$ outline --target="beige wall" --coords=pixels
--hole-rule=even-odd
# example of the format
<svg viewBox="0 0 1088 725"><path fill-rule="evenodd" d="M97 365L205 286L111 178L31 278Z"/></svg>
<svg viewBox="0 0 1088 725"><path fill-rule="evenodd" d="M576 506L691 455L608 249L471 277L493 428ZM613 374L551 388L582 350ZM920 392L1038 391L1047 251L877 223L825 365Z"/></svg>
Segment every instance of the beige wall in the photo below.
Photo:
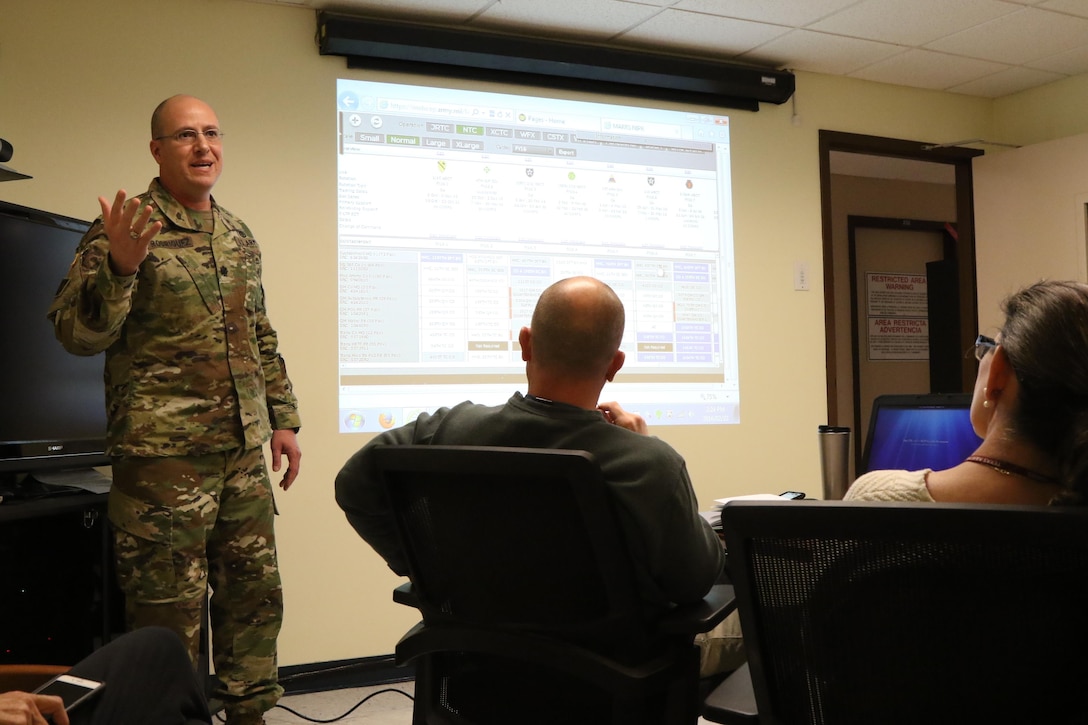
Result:
<svg viewBox="0 0 1088 725"><path fill-rule="evenodd" d="M362 71L346 71L343 58L318 56L314 41L315 17L311 10L229 0L16 0L4 4L0 53L0 135L15 144L15 155L9 165L35 178L0 185L0 199L84 218L97 215L95 196L144 189L155 169L145 144L149 112L164 97L181 91L199 95L215 106L227 136L224 173L215 196L252 226L264 250L270 311L302 405L303 474L290 492L279 496L278 531L288 613L281 641L281 664L290 665L391 653L395 640L414 621L411 611L391 604L390 591L398 581L348 527L332 499L332 481L340 465L365 439L338 435L336 427L335 168L335 78L367 76ZM732 427L661 430L661 434L686 456L703 504L718 496L789 489L820 492L815 427L826 420L820 210L817 133L820 128L934 142L993 136L993 103L987 100L799 73L797 99L802 125L791 125L791 107L764 106L758 113L733 112L736 262L738 298L742 423ZM814 284L809 292L793 291L794 262L809 262Z"/></svg>
<svg viewBox="0 0 1088 725"><path fill-rule="evenodd" d="M1005 296L1023 286L1042 278L1088 280L1086 256L1086 205L1088 201L1088 133L974 159L976 226L979 245L976 255L977 266L980 333L992 335L1003 320L999 305Z"/></svg>
<svg viewBox="0 0 1088 725"><path fill-rule="evenodd" d="M1082 133L1088 130L1088 75L1081 75L999 99L994 102L994 136L983 136L986 140L1026 146Z"/></svg>
<svg viewBox="0 0 1088 725"><path fill-rule="evenodd" d="M1023 147L1013 150L998 148L974 161L979 331L992 334L1001 324L1000 302L1006 295L1024 285L1043 278L1088 280L1085 243L1088 185L1088 75L1081 75L994 101L994 139Z"/></svg>

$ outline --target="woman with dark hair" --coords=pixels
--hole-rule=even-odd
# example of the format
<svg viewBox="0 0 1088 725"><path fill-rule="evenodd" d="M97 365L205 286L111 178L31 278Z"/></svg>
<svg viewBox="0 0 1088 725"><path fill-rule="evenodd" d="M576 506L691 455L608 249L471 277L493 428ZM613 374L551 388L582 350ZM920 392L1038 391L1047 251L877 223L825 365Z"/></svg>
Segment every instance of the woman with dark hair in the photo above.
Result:
<svg viewBox="0 0 1088 725"><path fill-rule="evenodd" d="M848 490L845 500L904 501L1028 504L1080 504L1088 502L1088 285L1070 281L1042 281L1020 290L1004 300L1005 325L992 339L980 334L974 347L979 366L971 408L971 420L975 431L983 440L978 449L961 464L942 471L873 471L858 478Z"/></svg>
<svg viewBox="0 0 1088 725"><path fill-rule="evenodd" d="M844 500L1018 504L1088 504L1088 285L1077 282L1042 281L1023 289L1004 300L1005 324L993 339L979 335L973 352L979 363L971 408L972 427L983 440L977 450L962 463L947 470L880 470L861 475L848 489ZM746 659L739 619L732 614L716 628L698 639L702 652L702 674L706 676L734 668Z"/></svg>

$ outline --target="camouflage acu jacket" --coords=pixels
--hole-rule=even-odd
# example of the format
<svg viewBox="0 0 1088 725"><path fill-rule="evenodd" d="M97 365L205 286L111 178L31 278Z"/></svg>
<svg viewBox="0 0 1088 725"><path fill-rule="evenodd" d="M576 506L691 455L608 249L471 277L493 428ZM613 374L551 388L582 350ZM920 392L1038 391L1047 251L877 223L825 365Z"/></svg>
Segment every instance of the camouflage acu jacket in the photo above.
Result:
<svg viewBox="0 0 1088 725"><path fill-rule="evenodd" d="M296 398L278 349L277 335L268 320L262 284L260 250L246 224L213 201L211 226L177 202L155 179L141 199L156 209L150 221L162 220L163 228L150 245L149 253L134 277L115 277L106 261L109 245L100 217L88 230L48 312L58 339L69 352L86 356L105 351L105 378L109 452L113 455L144 456L198 455L238 447L256 447L266 442L272 430L300 426Z"/></svg>

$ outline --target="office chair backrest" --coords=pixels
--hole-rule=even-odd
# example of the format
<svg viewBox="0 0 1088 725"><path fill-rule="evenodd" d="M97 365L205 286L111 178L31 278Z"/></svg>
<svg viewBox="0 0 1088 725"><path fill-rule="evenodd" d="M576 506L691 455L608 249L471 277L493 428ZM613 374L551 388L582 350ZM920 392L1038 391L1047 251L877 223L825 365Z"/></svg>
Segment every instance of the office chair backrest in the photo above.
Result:
<svg viewBox="0 0 1088 725"><path fill-rule="evenodd" d="M761 724L934 723L1064 723L1088 721L1088 708L1082 695L1088 680L1088 513L1084 509L940 504L897 504L824 502L784 503L735 502L724 507L722 520Z"/></svg>
<svg viewBox="0 0 1088 725"><path fill-rule="evenodd" d="M643 628L632 568L601 472L590 454L580 451L460 446L394 446L375 449L374 460L382 475L408 561L413 588L425 623L479 625L509 630L560 634L568 640L631 645Z"/></svg>

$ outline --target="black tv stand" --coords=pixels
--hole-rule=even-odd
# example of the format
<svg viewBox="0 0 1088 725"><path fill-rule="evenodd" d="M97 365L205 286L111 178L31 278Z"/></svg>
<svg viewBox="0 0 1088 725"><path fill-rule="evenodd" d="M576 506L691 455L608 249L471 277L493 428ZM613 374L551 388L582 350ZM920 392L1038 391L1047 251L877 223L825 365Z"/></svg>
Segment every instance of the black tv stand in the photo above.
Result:
<svg viewBox="0 0 1088 725"><path fill-rule="evenodd" d="M0 626L0 663L74 664L124 629L123 598L115 579L112 539L107 520L108 494L75 489L34 497L5 498L0 504L0 620L17 626ZM31 491L36 485L50 486L25 475L12 476L19 492L26 492L29 477ZM0 484L10 480L6 473Z"/></svg>
<svg viewBox="0 0 1088 725"><path fill-rule="evenodd" d="M29 501L89 493L107 493L109 486L109 477L90 467L38 472L8 472L0 473L0 506L25 503Z"/></svg>
<svg viewBox="0 0 1088 725"><path fill-rule="evenodd" d="M82 489L66 486L58 486L44 483L30 476L20 478L0 479L0 506L8 506L19 505L26 502L76 494L85 493Z"/></svg>

